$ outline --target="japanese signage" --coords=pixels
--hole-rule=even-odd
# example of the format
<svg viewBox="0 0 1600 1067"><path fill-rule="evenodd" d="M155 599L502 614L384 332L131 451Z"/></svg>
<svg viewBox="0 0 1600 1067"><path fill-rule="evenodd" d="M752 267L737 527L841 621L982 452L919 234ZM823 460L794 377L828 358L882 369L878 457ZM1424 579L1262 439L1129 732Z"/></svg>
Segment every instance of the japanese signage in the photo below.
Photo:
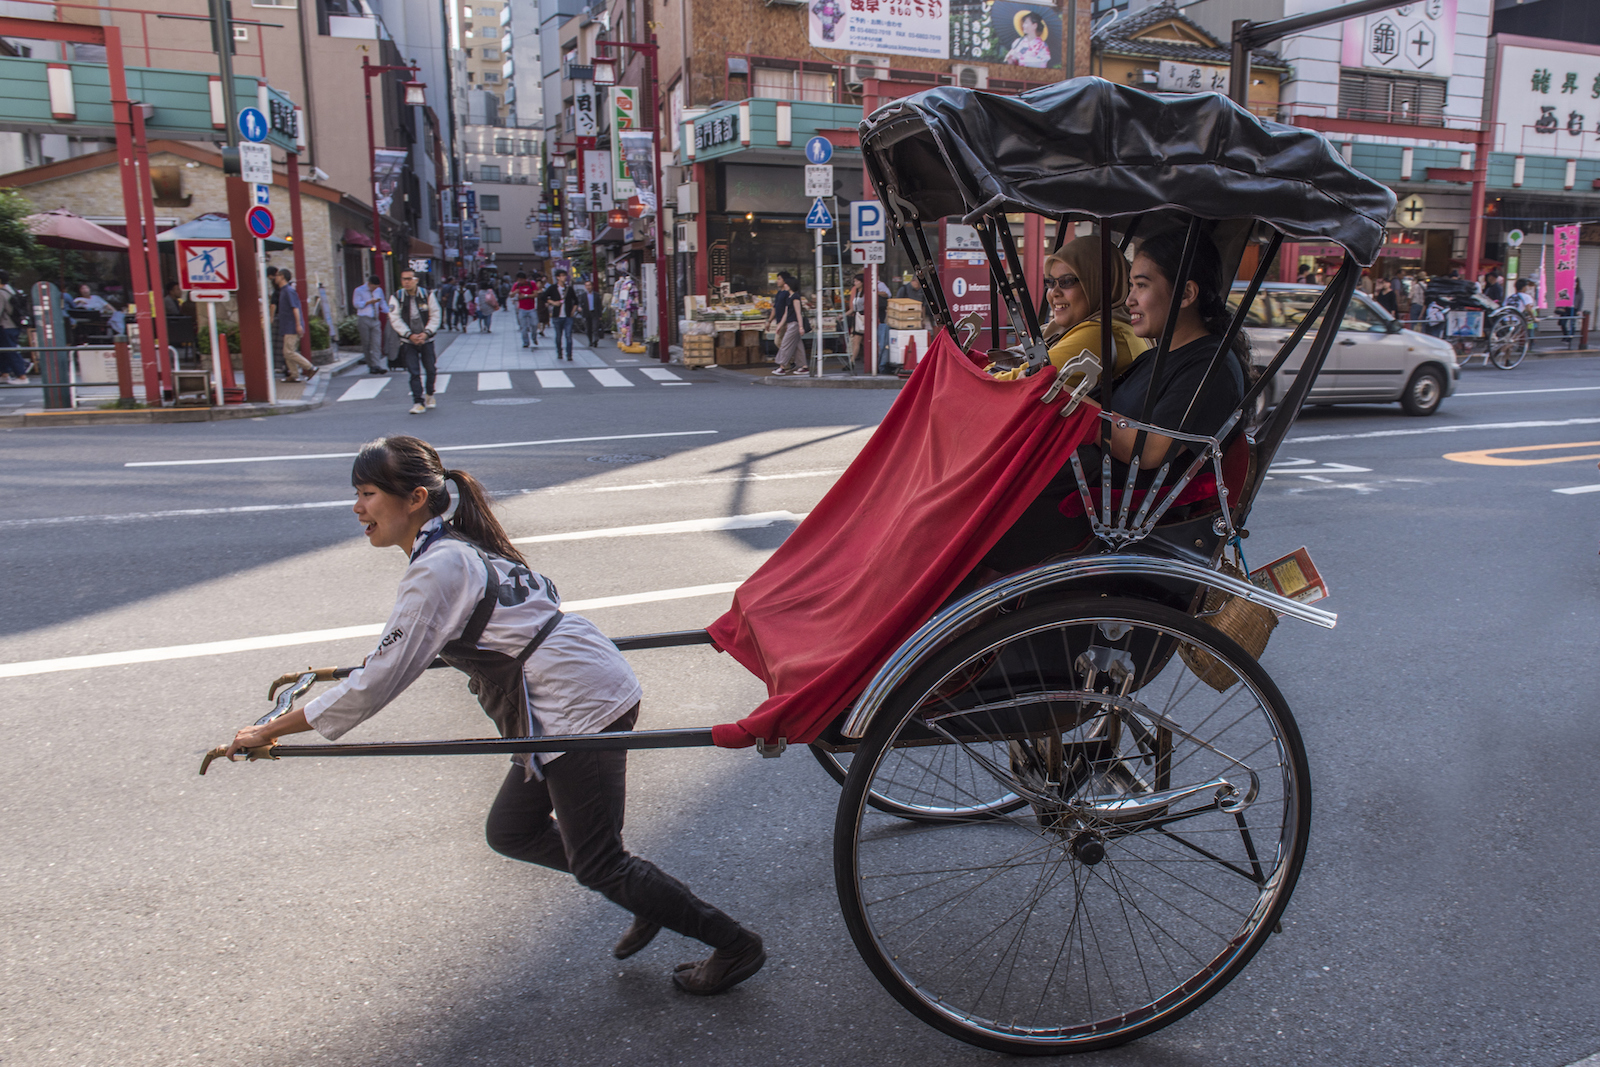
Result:
<svg viewBox="0 0 1600 1067"><path fill-rule="evenodd" d="M1561 51L1503 44L1499 50L1499 68L1496 94L1497 152L1583 158L1600 157L1600 54Z"/></svg>
<svg viewBox="0 0 1600 1067"><path fill-rule="evenodd" d="M183 289L209 289L235 290L237 286L233 240L177 239L176 252L183 278Z"/></svg>
<svg viewBox="0 0 1600 1067"><path fill-rule="evenodd" d="M984 330L989 326L992 277L975 227L943 220L941 245L944 259L938 264L938 273L948 298L953 317L959 321L974 313L979 316Z"/></svg>
<svg viewBox="0 0 1600 1067"><path fill-rule="evenodd" d="M598 126L593 83L587 79L574 82L574 134L578 137L593 137L597 135Z"/></svg>
<svg viewBox="0 0 1600 1067"><path fill-rule="evenodd" d="M242 142L238 147L240 166L240 178L247 184L259 184L270 185L273 181L271 150L267 144L261 143Z"/></svg>
<svg viewBox="0 0 1600 1067"><path fill-rule="evenodd" d="M1457 20L1457 0L1419 0L1362 18L1344 22L1342 66L1378 69L1393 73L1430 75L1447 78L1452 74Z"/></svg>
<svg viewBox="0 0 1600 1067"><path fill-rule="evenodd" d="M1552 303L1558 307L1570 307L1574 305L1573 295L1577 279L1578 255L1580 226L1575 225L1553 227L1554 253L1553 288Z"/></svg>
<svg viewBox="0 0 1600 1067"><path fill-rule="evenodd" d="M616 199L622 200L636 196L646 207L646 213L653 214L656 206L654 187L655 170L654 163L654 133L650 131L628 130L618 134L618 149L623 158L622 171L628 175L628 184L632 191L626 194L617 189L613 190Z"/></svg>
<svg viewBox="0 0 1600 1067"><path fill-rule="evenodd" d="M614 168L612 180L613 195L620 201L635 194L634 182L631 176L620 139L625 132L637 129L639 109L638 88L615 86L610 89L609 96L612 156Z"/></svg>
<svg viewBox="0 0 1600 1067"><path fill-rule="evenodd" d="M1229 72L1226 68L1182 63L1163 59L1158 72L1158 88L1164 92L1213 92L1228 94Z"/></svg>
<svg viewBox="0 0 1600 1067"><path fill-rule="evenodd" d="M1064 39L1061 15L1056 3L1027 3L1014 0L954 0L949 17L949 54L952 59L1004 64L1037 69L1061 69Z"/></svg>
<svg viewBox="0 0 1600 1067"><path fill-rule="evenodd" d="M818 0L808 8L809 40L813 47L939 58L948 58L950 54L949 11L946 0Z"/></svg>
<svg viewBox="0 0 1600 1067"><path fill-rule="evenodd" d="M583 174L585 210L591 212L609 211L613 205L613 195L611 187L612 165L610 152L588 150L584 154Z"/></svg>
<svg viewBox="0 0 1600 1067"><path fill-rule="evenodd" d="M697 151L713 148L739 141L738 115L736 111L730 111L698 121L694 124L695 147Z"/></svg>
<svg viewBox="0 0 1600 1067"><path fill-rule="evenodd" d="M292 99L271 87L267 87L265 109L269 131L269 137L276 135L272 140L287 150L294 151L298 140L299 130L298 114Z"/></svg>

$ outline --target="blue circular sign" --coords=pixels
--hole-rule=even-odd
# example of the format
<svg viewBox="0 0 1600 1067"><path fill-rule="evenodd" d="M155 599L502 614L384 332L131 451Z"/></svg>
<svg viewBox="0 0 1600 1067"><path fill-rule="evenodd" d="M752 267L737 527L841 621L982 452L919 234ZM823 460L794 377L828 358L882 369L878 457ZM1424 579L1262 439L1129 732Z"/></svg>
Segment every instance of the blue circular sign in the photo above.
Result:
<svg viewBox="0 0 1600 1067"><path fill-rule="evenodd" d="M256 237L264 239L271 236L275 227L275 220L271 211L267 207L258 206L251 208L247 215L247 226Z"/></svg>
<svg viewBox="0 0 1600 1067"><path fill-rule="evenodd" d="M805 155L808 163L820 165L828 163L831 159L833 152L833 147L830 141L825 137L818 135L809 139L805 147Z"/></svg>
<svg viewBox="0 0 1600 1067"><path fill-rule="evenodd" d="M268 124L265 116L258 108L248 107L241 110L238 116L238 125L241 135L246 139L252 142L261 142L267 139L268 131Z"/></svg>

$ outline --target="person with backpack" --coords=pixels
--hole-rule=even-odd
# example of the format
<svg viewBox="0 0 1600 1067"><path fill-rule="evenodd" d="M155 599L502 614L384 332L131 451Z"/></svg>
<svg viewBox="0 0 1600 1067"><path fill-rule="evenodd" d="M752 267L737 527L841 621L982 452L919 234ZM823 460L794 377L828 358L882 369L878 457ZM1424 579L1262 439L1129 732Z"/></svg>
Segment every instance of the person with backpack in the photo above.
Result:
<svg viewBox="0 0 1600 1067"><path fill-rule="evenodd" d="M28 361L17 346L23 329L30 322L30 309L26 297L11 287L9 273L0 270L0 373L6 383L17 385L30 384L27 377Z"/></svg>
<svg viewBox="0 0 1600 1067"><path fill-rule="evenodd" d="M409 559L383 637L358 669L337 685L276 719L239 730L226 751L230 760L270 744L280 736L313 730L332 741L376 714L419 678L437 658L468 675L470 689L503 738L630 731L639 717L642 688L624 657L588 619L564 612L551 579L533 571L493 514L483 485L465 471L445 469L435 448L414 436L393 436L368 442L358 452L350 476L357 492L353 510L373 548L399 548ZM632 923L610 952L620 960L643 950L664 927L713 948L709 957L677 966L671 978L679 990L695 995L719 994L759 972L767 958L762 939L649 861L624 848L626 750L588 750L516 755L486 818L486 838L491 849L513 859L565 872L632 914ZM457 489L451 514L450 483Z"/></svg>
<svg viewBox="0 0 1600 1067"><path fill-rule="evenodd" d="M422 414L435 406L436 356L433 338L441 326L441 316L436 297L418 283L415 273L408 269L401 272L401 289L390 298L389 321L397 335L401 338L400 355L408 372L413 405L408 411L412 414Z"/></svg>

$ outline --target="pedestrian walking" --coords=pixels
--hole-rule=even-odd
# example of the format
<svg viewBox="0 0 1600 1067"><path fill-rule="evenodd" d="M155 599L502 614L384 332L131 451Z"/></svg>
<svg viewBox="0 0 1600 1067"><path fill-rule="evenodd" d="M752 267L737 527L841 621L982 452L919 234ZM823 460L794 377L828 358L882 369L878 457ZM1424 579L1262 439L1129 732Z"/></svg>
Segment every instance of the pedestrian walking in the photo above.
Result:
<svg viewBox="0 0 1600 1067"><path fill-rule="evenodd" d="M891 370L889 355L890 329L887 315L890 292L889 287L880 275L878 280L875 312L876 330L876 348L874 354L878 364L879 373L888 374Z"/></svg>
<svg viewBox="0 0 1600 1067"><path fill-rule="evenodd" d="M22 330L28 319L28 308L25 297L11 287L9 273L0 270L0 379L8 384L21 385L29 384L27 376L28 361L17 347Z"/></svg>
<svg viewBox="0 0 1600 1067"><path fill-rule="evenodd" d="M455 329L453 315L454 299L457 287L455 283L447 277L443 283L437 288L436 295L441 311L442 329Z"/></svg>
<svg viewBox="0 0 1600 1067"><path fill-rule="evenodd" d="M389 309L390 323L401 340L400 354L409 375L409 383L413 404L409 410L410 414L423 414L427 409L435 407L436 361L434 338L441 324L441 315L435 295L418 284L415 273L409 269L401 272L401 289L391 297Z"/></svg>
<svg viewBox="0 0 1600 1067"><path fill-rule="evenodd" d="M515 301L515 314L523 348L531 348L536 341L538 330L538 314L539 292L535 284L530 280L525 272L517 272L511 292L512 297Z"/></svg>
<svg viewBox="0 0 1600 1067"><path fill-rule="evenodd" d="M570 284L566 270L556 270L555 281L544 293L544 300L549 308L554 332L554 345L557 357L572 361L572 330L574 313L580 306L578 294Z"/></svg>
<svg viewBox="0 0 1600 1067"><path fill-rule="evenodd" d="M492 333L492 315L499 307L499 301L492 287L484 285L478 293L476 301L477 315L482 333Z"/></svg>
<svg viewBox="0 0 1600 1067"><path fill-rule="evenodd" d="M798 281L788 271L779 271L779 291L774 295L767 325L776 331L778 345L777 368L771 373L776 376L807 373L808 367L802 337L804 326L802 299Z"/></svg>
<svg viewBox="0 0 1600 1067"><path fill-rule="evenodd" d="M380 317L380 310L387 306L387 298L377 274L368 276L366 283L356 288L353 295L362 360L367 367L369 375L386 375L389 369L384 354L384 325Z"/></svg>
<svg viewBox="0 0 1600 1067"><path fill-rule="evenodd" d="M471 296L470 288L463 279L457 286L453 299L453 320L456 328L465 331L470 323L474 312L474 306Z"/></svg>
<svg viewBox="0 0 1600 1067"><path fill-rule="evenodd" d="M1583 309L1584 297L1581 280L1574 278L1574 287L1567 304L1556 309L1563 337L1567 342L1567 348L1572 348L1577 332L1577 323Z"/></svg>
<svg viewBox="0 0 1600 1067"><path fill-rule="evenodd" d="M591 349L597 347L602 306L602 299L596 278L592 275L586 282L581 297L588 343Z"/></svg>
<svg viewBox="0 0 1600 1067"><path fill-rule="evenodd" d="M227 750L229 758L282 736L314 730L331 741L375 714L413 683L438 657L469 676L469 687L504 737L629 731L638 719L642 689L617 648L587 618L562 612L554 583L532 570L493 514L484 487L467 472L445 469L435 448L412 436L379 438L362 447L353 465L354 511L372 547L400 549L409 560L381 643L346 680L273 721L239 730ZM632 914L632 923L611 951L620 960L645 948L663 927L703 942L714 950L709 957L677 967L672 978L679 990L698 995L718 994L758 973L767 958L761 938L623 844L627 751L583 751L516 756L486 817L486 843L501 855L566 873ZM446 522L451 503L447 482L457 487L454 512Z"/></svg>
<svg viewBox="0 0 1600 1067"><path fill-rule="evenodd" d="M280 268L268 265L265 271L267 282L269 309L268 321L269 325L269 347L280 378L286 380L292 377L288 365L283 358L282 334L279 328L279 294L280 288L277 279Z"/></svg>
<svg viewBox="0 0 1600 1067"><path fill-rule="evenodd" d="M293 275L289 269L279 269L273 282L278 288L277 311L275 320L282 344L282 354L285 366L293 370L292 374L286 372L284 382L303 382L316 373L314 365L299 352L299 340L306 331L306 323L299 297L292 285Z"/></svg>

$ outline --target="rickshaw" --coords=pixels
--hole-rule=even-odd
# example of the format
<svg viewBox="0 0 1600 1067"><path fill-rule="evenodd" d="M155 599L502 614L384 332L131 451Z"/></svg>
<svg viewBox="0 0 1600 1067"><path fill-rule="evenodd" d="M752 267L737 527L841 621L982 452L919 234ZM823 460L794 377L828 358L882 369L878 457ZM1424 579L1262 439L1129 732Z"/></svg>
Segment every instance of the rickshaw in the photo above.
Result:
<svg viewBox="0 0 1600 1067"><path fill-rule="evenodd" d="M884 106L860 125L867 170L943 331L877 433L905 432L901 407L922 381L984 361L969 324L960 345L927 227L951 216L977 229L1012 332L1033 374L972 389L1013 388L1018 417L1049 434L1075 420L1079 430L1060 438L1098 542L1091 554L1053 560L961 594L953 579L926 589L930 601L842 693L732 742L729 726L561 737L397 743L270 746L252 757L480 753L751 744L767 757L803 741L842 786L833 835L836 888L845 924L868 969L903 1007L945 1034L1008 1054L1053 1054L1107 1048L1156 1031L1195 1009L1229 983L1278 927L1304 860L1312 801L1306 754L1288 703L1256 658L1280 615L1332 628L1334 614L1251 581L1234 565L1264 474L1329 352L1362 267L1377 258L1394 195L1347 167L1318 134L1257 119L1220 95L1158 95L1086 77L1007 97L955 87L934 88ZM1138 421L1137 458L1150 431L1175 437L1157 473L1085 471L1078 443L1109 434L1112 386L1088 360L1053 368L1007 214L1031 211L1057 220L1059 232L1097 230L1106 266L1142 232L1182 224L1186 275L1199 240L1215 240L1228 265L1253 256L1251 278L1228 332L1238 334L1284 239L1339 242L1348 252L1344 266L1215 435L1183 434ZM741 657L725 617L709 629L615 638L621 650L714 644ZM1259 393L1297 350L1298 372L1289 391L1260 425L1248 424ZM270 720L318 681L346 676L356 667L286 673ZM975 556L971 550L935 557L958 578ZM770 563L821 518L829 493ZM1163 359L1169 335L1144 358ZM871 441L856 463L880 456Z"/></svg>

